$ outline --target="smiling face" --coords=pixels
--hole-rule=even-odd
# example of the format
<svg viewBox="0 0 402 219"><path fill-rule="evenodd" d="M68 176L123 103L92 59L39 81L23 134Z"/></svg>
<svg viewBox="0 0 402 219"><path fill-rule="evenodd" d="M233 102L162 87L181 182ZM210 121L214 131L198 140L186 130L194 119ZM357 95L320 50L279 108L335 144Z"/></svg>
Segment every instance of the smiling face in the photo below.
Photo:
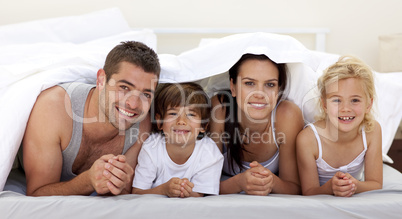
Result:
<svg viewBox="0 0 402 219"><path fill-rule="evenodd" d="M98 73L98 83L100 91L100 110L108 121L116 128L120 130L125 130L129 128L134 124L141 121L146 115L149 110L154 94L154 92L157 82L157 76L154 74L145 72L143 69L133 64L126 62L122 62L119 67L119 71L111 76L108 82L105 82L105 71Z"/></svg>
<svg viewBox="0 0 402 219"><path fill-rule="evenodd" d="M199 133L205 131L201 125L201 118L200 113L196 111L192 105L184 107L169 107L163 119L163 123L160 125L159 129L163 130L165 138L167 144L180 146L183 147L189 145L195 145L195 142Z"/></svg>
<svg viewBox="0 0 402 219"><path fill-rule="evenodd" d="M324 101L324 109L330 122L330 124L342 132L349 132L358 129L364 118L365 114L369 112L371 108L372 104L372 100L368 99L365 92L364 86L361 80L354 78L349 78L337 81L326 86L326 97Z"/></svg>
<svg viewBox="0 0 402 219"><path fill-rule="evenodd" d="M276 106L279 89L278 83L279 77L279 72L275 64L268 60L257 60L251 59L243 62L241 66L240 65L236 85L231 78L231 88L232 96L236 98L238 107L245 116L250 120L258 121L267 119L274 108Z"/></svg>

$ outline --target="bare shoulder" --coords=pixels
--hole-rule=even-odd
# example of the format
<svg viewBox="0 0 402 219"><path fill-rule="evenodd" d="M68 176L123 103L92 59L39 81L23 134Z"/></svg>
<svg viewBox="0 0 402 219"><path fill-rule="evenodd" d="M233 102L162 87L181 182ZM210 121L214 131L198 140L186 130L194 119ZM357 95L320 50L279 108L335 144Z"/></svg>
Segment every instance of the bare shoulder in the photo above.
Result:
<svg viewBox="0 0 402 219"><path fill-rule="evenodd" d="M54 86L45 90L40 93L35 104L34 108L38 107L42 107L49 106L48 104L50 104L51 108L58 108L56 109L62 108L60 107L65 108L66 103L70 106L71 106L70 98L66 92L62 87L58 86ZM69 111L71 112L71 107L68 108ZM62 110L65 111L67 110Z"/></svg>
<svg viewBox="0 0 402 219"><path fill-rule="evenodd" d="M375 142L376 145L380 145L382 144L378 144L382 142L382 133L381 126L378 121L374 121L374 126L372 131L368 132L366 132L366 136L368 143L368 145L372 145L369 143L374 142Z"/></svg>
<svg viewBox="0 0 402 219"><path fill-rule="evenodd" d="M313 131L310 126L306 126L303 130L298 133L296 143L297 141L296 147L298 151L310 151L314 153L312 154L318 154L318 144Z"/></svg>
<svg viewBox="0 0 402 219"><path fill-rule="evenodd" d="M32 138L38 138L37 141L44 135L50 140L52 139L59 142L59 144L66 143L63 141L68 141L71 134L72 126L72 116L71 103L70 99L68 95L63 88L58 86L54 86L41 92L38 97L32 110L29 118L25 135L25 138L31 139Z"/></svg>
<svg viewBox="0 0 402 219"><path fill-rule="evenodd" d="M286 100L284 100L278 105L277 112L277 116L282 116L287 117L291 116L300 117L302 116L302 113L299 107L294 103L290 101Z"/></svg>
<svg viewBox="0 0 402 219"><path fill-rule="evenodd" d="M298 129L295 131L300 131L302 128L304 124L303 116L301 111L299 107L294 103L290 101L285 100L280 103L277 108L275 122L276 120L276 125L277 127L282 129L285 131L289 129L293 130L294 129Z"/></svg>

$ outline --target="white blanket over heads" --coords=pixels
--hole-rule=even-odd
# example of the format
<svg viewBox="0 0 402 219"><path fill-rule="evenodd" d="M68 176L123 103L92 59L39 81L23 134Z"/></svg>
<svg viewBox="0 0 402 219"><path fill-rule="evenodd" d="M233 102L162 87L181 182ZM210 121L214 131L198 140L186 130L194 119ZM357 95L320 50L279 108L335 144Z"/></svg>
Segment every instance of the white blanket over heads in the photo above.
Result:
<svg viewBox="0 0 402 219"><path fill-rule="evenodd" d="M68 28L81 27L74 30L75 35L63 39L74 39L74 41L59 42L63 37L32 41L28 44L20 45L18 40L6 44L0 42L0 101L2 105L0 112L0 191L2 191L16 154L20 145L31 110L37 97L41 91L61 82L78 81L95 83L96 71L103 66L106 54L116 45L122 41L135 40L143 42L152 48L156 48L156 36L150 31L130 32L128 26L117 9L113 9L108 13L103 12L98 14L98 19L93 17L97 14L84 15L78 19L96 31L102 31L102 38L97 39L84 34L84 40L79 39L81 33L87 33L84 25L76 26L75 19L70 18L59 22ZM274 61L280 63L287 63L290 74L290 85L287 90L288 98L296 103L302 110L306 121L312 122L317 110L316 105L317 101L316 82L323 69L336 61L339 56L323 53L312 52L306 49L301 43L289 36L263 33L233 35L220 39L177 56L165 54L160 55L162 70L160 78L162 82L175 82L196 81L204 86L208 94L212 95L215 91L228 88L229 82L227 71L244 53L265 54ZM376 82L378 107L376 116L382 127L383 137L383 160L392 161L386 156L402 116L402 100L399 96L402 92L402 73L384 74L376 73ZM64 36L62 27L55 29L50 27L46 30L53 36L58 35ZM107 20L107 26L116 26L121 29L110 28L110 35L106 33L109 29L104 27L105 23L97 22ZM9 36L13 36L12 27L7 27L5 31ZM24 31L16 28L17 34ZM0 35L4 29L0 28ZM70 19L74 22L66 22Z"/></svg>
<svg viewBox="0 0 402 219"><path fill-rule="evenodd" d="M319 93L316 85L318 77L322 74L324 69L338 60L339 55L317 52L306 49L302 44L290 36L265 33L250 33L248 34L239 34L217 39L207 44L183 53L177 56L171 55L160 55L162 69L161 82L178 82L195 81L203 85L207 92L211 97L216 90L229 89L229 77L227 72L240 58L244 53L260 54L264 54L277 63L287 63L288 70L290 74L290 82L286 92L288 99L296 103L302 110L305 122L314 122L314 118L318 113L318 109ZM377 94L374 106L374 115L381 125L382 129L382 138L383 160L392 163L392 159L386 155L390 147L402 117L402 98L399 97L402 92L402 73L380 73L374 72L375 80L375 85Z"/></svg>
<svg viewBox="0 0 402 219"><path fill-rule="evenodd" d="M152 48L156 49L156 36L151 30L131 31L118 9L110 9L95 13L79 16L54 19L18 24L9 26L0 29L0 67L0 102L2 106L0 110L0 191L2 191L8 175L12 167L13 162L20 145L31 110L40 92L59 83L64 82L78 81L95 84L97 70L103 67L107 53L120 42L132 40L143 42ZM43 27L40 31L44 31L48 34L59 37L53 41L45 37L44 39L38 38L30 44L22 44L16 39L10 39L14 36L12 30L18 33L37 28L39 26ZM56 30L53 25L46 25L50 23L59 25ZM88 33L88 29L94 31L95 35ZM95 34L102 31L101 37ZM66 28L72 32L65 33ZM82 22L77 27L77 21ZM23 36L29 38L29 33ZM9 42L6 46L4 42Z"/></svg>

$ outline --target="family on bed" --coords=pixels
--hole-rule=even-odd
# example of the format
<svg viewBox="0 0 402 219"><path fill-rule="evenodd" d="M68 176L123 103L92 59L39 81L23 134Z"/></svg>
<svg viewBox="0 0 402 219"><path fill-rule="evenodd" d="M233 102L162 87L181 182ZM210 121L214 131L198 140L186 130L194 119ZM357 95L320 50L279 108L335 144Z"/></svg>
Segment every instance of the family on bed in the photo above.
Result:
<svg viewBox="0 0 402 219"><path fill-rule="evenodd" d="M77 83L66 83L47 89L40 94L31 113L23 140L23 161L27 184L27 195L34 196L60 195L123 194L159 194L171 197L195 197L207 195L242 193L253 195L267 195L271 193L312 195L323 194L348 197L358 193L382 188L381 126L373 118L371 110L375 93L373 75L369 67L353 56L342 57L334 64L327 68L317 82L321 98L320 106L321 114L315 123L305 125L302 113L297 105L285 98L284 90L288 85L286 65L274 63L265 55L244 54L236 64L229 69L230 90L219 92L210 99L201 86L195 83L157 83L161 69L157 55L152 49L139 42L129 41L118 45L109 52L103 68L97 72L96 85Z"/></svg>

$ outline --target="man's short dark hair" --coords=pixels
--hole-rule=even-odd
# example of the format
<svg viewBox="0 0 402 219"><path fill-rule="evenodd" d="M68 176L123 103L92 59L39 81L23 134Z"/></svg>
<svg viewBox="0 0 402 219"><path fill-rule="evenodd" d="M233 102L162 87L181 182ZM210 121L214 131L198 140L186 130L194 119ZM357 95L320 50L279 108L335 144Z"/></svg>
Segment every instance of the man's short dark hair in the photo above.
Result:
<svg viewBox="0 0 402 219"><path fill-rule="evenodd" d="M119 71L120 64L123 62L127 62L135 65L142 68L145 72L154 74L159 77L160 71L161 70L159 60L157 55L154 50L149 47L141 42L131 41L125 41L127 42L122 42L111 50L107 56L103 70L104 69L106 76L107 82L111 77L111 76Z"/></svg>

